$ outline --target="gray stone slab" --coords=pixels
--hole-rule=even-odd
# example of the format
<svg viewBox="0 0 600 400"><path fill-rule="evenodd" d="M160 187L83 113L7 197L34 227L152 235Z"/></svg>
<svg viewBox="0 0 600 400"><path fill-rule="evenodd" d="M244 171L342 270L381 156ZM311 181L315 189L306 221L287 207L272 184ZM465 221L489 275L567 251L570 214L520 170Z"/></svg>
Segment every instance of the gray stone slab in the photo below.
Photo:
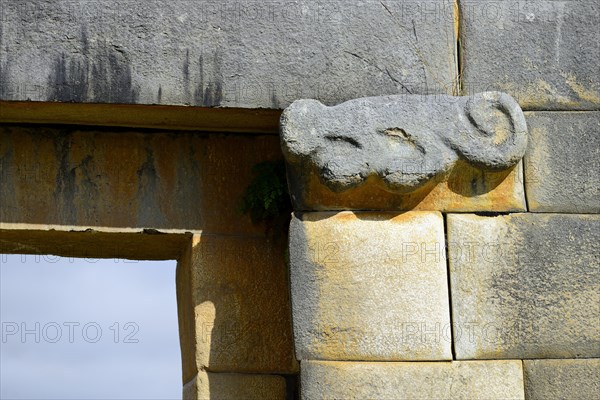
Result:
<svg viewBox="0 0 600 400"><path fill-rule="evenodd" d="M596 400L600 398L600 359L585 359L583 360L525 360L523 365L525 382L525 392L527 400L573 399L584 400Z"/></svg>
<svg viewBox="0 0 600 400"><path fill-rule="evenodd" d="M499 216L484 216L451 214L447 216L448 246L456 359L474 359L587 358L600 356L600 220L600 215L544 214L518 214Z"/></svg>
<svg viewBox="0 0 600 400"><path fill-rule="evenodd" d="M521 361L505 361L430 362L367 363L353 362L329 362L305 361L301 362L301 398L305 400L338 399L348 400L353 399L360 400L369 399L384 400L417 399L427 400L436 399L462 399L511 400L524 399L522 365Z"/></svg>
<svg viewBox="0 0 600 400"><path fill-rule="evenodd" d="M271 2L226 0L124 1L120 0L60 1L36 0L14 1L4 0L0 3L0 99L41 101L184 105L256 108L283 108L298 98L316 98L330 104L362 96L403 93L452 93L457 74L453 17L453 2L448 0L412 0L397 2L331 0L324 2L282 0Z"/></svg>
<svg viewBox="0 0 600 400"><path fill-rule="evenodd" d="M526 116L530 139L525 161L525 181L529 210L536 212L593 213L600 213L600 112L528 112Z"/></svg>
<svg viewBox="0 0 600 400"><path fill-rule="evenodd" d="M361 213L344 212L295 214L290 227L290 274L292 309L296 355L299 360L350 360L387 361L410 360L452 360L450 315L444 247L443 216L436 212L379 213Z"/></svg>
<svg viewBox="0 0 600 400"><path fill-rule="evenodd" d="M461 63L464 93L474 93L489 90L502 90L514 96L525 110L591 110L600 108L600 75L598 67L600 56L600 4L595 0L556 1L550 0L513 1L468 0L460 1Z"/></svg>

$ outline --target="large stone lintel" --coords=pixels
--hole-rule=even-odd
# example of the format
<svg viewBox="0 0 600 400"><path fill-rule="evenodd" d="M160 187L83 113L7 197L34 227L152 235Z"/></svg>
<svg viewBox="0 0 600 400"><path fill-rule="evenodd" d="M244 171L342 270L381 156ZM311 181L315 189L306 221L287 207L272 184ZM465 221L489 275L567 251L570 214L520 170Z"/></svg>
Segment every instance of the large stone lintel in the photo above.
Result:
<svg viewBox="0 0 600 400"><path fill-rule="evenodd" d="M141 2L113 0L76 1L10 0L0 3L0 100L127 104L190 105L194 106L281 109L297 99L310 97L334 104L362 95L378 95L400 93L451 93L456 90L458 73L455 52L454 2L450 0L409 0L397 2L331 0L324 2L287 0L275 1L205 0L198 1L178 0L145 0Z"/></svg>
<svg viewBox="0 0 600 400"><path fill-rule="evenodd" d="M253 224L249 217L238 213L238 203L252 177L252 166L263 161L281 158L278 138L274 136L202 135L191 132L154 132L134 130L70 127L40 127L5 125L0 128L0 222L46 225L149 229L231 234L264 235L264 227Z"/></svg>

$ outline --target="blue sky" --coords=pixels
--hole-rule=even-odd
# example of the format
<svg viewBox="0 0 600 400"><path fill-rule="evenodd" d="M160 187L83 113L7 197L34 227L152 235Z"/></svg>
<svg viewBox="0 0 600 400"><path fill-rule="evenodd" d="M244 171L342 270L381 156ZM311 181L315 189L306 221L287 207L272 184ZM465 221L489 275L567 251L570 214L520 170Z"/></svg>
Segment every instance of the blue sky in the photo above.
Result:
<svg viewBox="0 0 600 400"><path fill-rule="evenodd" d="M0 341L0 399L181 399L181 368L176 305L175 276L175 261L160 262L61 258L53 256L0 255L0 319L2 323L2 337Z"/></svg>

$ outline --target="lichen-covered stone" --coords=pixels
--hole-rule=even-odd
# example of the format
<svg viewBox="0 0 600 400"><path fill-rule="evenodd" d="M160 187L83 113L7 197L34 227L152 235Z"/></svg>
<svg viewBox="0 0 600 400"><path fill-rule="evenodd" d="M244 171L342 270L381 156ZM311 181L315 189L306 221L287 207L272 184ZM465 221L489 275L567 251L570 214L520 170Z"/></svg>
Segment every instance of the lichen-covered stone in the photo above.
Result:
<svg viewBox="0 0 600 400"><path fill-rule="evenodd" d="M545 214L517 214L502 216L483 216L451 214L447 217L448 249L456 358L462 359L588 358L600 356L600 244L599 215Z"/></svg>
<svg viewBox="0 0 600 400"><path fill-rule="evenodd" d="M315 100L298 100L285 110L281 119L281 143L288 167L292 198L297 210L342 209L410 209L417 206L425 210L486 210L485 205L469 199L478 196L484 201L500 197L500 203L492 206L494 210L517 208L522 196L522 182L516 182L510 171L523 157L527 144L527 128L523 114L517 103L508 95L497 92L488 92L469 97L433 96L390 96L355 99L333 107L328 107ZM500 195L488 194L501 185L506 177L508 185L499 190ZM442 187L442 194L431 194L432 199L423 201L438 185ZM382 205L378 207L381 192L387 192ZM357 193L361 190L371 192L372 196Z"/></svg>
<svg viewBox="0 0 600 400"><path fill-rule="evenodd" d="M296 354L298 359L347 360L448 360L452 358L450 319L444 247L443 217L436 212L383 213L342 213L310 213L295 215L290 226L290 270L292 305Z"/></svg>
<svg viewBox="0 0 600 400"><path fill-rule="evenodd" d="M591 359L573 360L559 359L548 360L524 360L525 393L528 400L570 399L587 400L597 400L600 396L600 359Z"/></svg>
<svg viewBox="0 0 600 400"><path fill-rule="evenodd" d="M182 105L210 107L283 108L298 98L316 98L329 103L336 103L360 96L402 93L451 93L457 85L457 75L453 2L448 0L409 0L397 2L331 0L324 2L285 0L280 1L190 0L146 0L134 4L118 0L66 1L28 0L0 2L0 100ZM433 8L435 15L427 16L421 11Z"/></svg>
<svg viewBox="0 0 600 400"><path fill-rule="evenodd" d="M525 159L525 181L529 210L535 212L594 213L600 213L600 112L527 112L526 117L530 135L529 147Z"/></svg>
<svg viewBox="0 0 600 400"><path fill-rule="evenodd" d="M387 400L410 399L459 399L524 400L522 366L520 361L475 361L453 362L426 362L370 363L346 362L301 361L301 399L306 400L319 400L330 399L359 400L368 399Z"/></svg>
<svg viewBox="0 0 600 400"><path fill-rule="evenodd" d="M600 75L598 69L600 32L597 28L600 24L600 6L596 0L559 1L545 0L511 1L460 1L460 33L461 62L464 93L469 94L487 90L502 90L514 96L523 108L529 110L593 110L600 108Z"/></svg>
<svg viewBox="0 0 600 400"><path fill-rule="evenodd" d="M284 378L280 376L270 375L254 375L244 374L222 373L201 372L192 380L185 385L183 389L183 400L232 400L236 399L253 400L286 400L286 382Z"/></svg>

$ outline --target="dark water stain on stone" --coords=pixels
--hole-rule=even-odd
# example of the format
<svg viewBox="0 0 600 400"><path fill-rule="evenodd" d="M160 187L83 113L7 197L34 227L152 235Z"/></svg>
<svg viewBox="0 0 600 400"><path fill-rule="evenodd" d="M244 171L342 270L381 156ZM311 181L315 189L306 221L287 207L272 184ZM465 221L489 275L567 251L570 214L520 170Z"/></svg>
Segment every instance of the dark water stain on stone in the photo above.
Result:
<svg viewBox="0 0 600 400"><path fill-rule="evenodd" d="M159 105L162 101L162 87L160 84L159 87L157 95L157 102Z"/></svg>
<svg viewBox="0 0 600 400"><path fill-rule="evenodd" d="M189 55L189 49L186 49L186 53L183 65L182 73L183 75L184 95L186 104L191 102L190 79L189 68L190 64Z"/></svg>
<svg viewBox="0 0 600 400"><path fill-rule="evenodd" d="M83 61L73 59L68 61L65 54L63 52L55 61L52 74L49 80L49 86L51 90L48 101L71 102L82 102L86 100L88 96L88 66L85 60Z"/></svg>
<svg viewBox="0 0 600 400"><path fill-rule="evenodd" d="M68 56L64 53L57 57L53 64L51 73L48 79L48 86L52 89L47 101L75 102L122 103L126 104L137 103L138 93L133 85L130 62L127 57L127 53L120 46L110 45L105 42L99 42L99 47L93 50L89 49L89 42L86 31L82 29L81 38L82 53Z"/></svg>
<svg viewBox="0 0 600 400"><path fill-rule="evenodd" d="M274 87L271 96L271 103L273 108L276 109L280 109L280 102L275 92L275 91Z"/></svg>
<svg viewBox="0 0 600 400"><path fill-rule="evenodd" d="M138 191L137 198L139 199L138 208L137 222L139 226L159 228L165 226L164 215L160 212L161 208L159 200L157 196L160 190L159 178L156 170L154 154L151 143L151 135L147 135L145 139L145 144L146 160L137 171L138 183Z"/></svg>
<svg viewBox="0 0 600 400"><path fill-rule="evenodd" d="M0 100L10 100L13 98L12 94L11 85L9 81L9 64L8 60L4 61L0 59ZM2 53L0 49L0 58Z"/></svg>
<svg viewBox="0 0 600 400"><path fill-rule="evenodd" d="M16 221L20 217L18 204L15 187L17 188L15 180L14 159L14 148L12 142L12 133L10 128L3 128L0 137L0 222L7 222Z"/></svg>
<svg viewBox="0 0 600 400"><path fill-rule="evenodd" d="M88 67L85 63L77 62L71 62L69 67L69 71L68 75L70 78L70 85L72 88L72 101L77 102L82 102L86 99L88 91Z"/></svg>
<svg viewBox="0 0 600 400"><path fill-rule="evenodd" d="M81 30L81 34L82 52L84 56L88 56L89 54L89 42L86 27L82 25Z"/></svg>
<svg viewBox="0 0 600 400"><path fill-rule="evenodd" d="M60 220L65 221L66 224L74 225L77 223L76 218L75 196L76 188L76 170L70 166L70 153L72 141L72 136L67 130L61 130L54 136L53 140L56 156L59 161L58 173L56 177L56 186L54 194L55 203L59 205Z"/></svg>
<svg viewBox="0 0 600 400"><path fill-rule="evenodd" d="M195 90L194 97L194 104L198 106L198 105L202 105L204 96L204 62L203 55L200 55L198 60L199 64L198 65L199 71L198 84Z"/></svg>
<svg viewBox="0 0 600 400"><path fill-rule="evenodd" d="M213 107L221 105L223 98L223 86L222 63L222 58L219 53L215 52L211 65L212 69L212 72L209 76L208 83L205 85L204 73L205 75L204 60L202 55L199 60L199 82L194 94L194 102L196 106Z"/></svg>
<svg viewBox="0 0 600 400"><path fill-rule="evenodd" d="M94 160L93 155L89 154L75 167L75 170L80 172L81 178L77 187L76 192L78 201L86 205L85 208L81 211L85 216L84 220L90 223L97 218L96 204L101 195L97 180L97 176L94 175L93 168L93 162Z"/></svg>
<svg viewBox="0 0 600 400"><path fill-rule="evenodd" d="M202 179L203 175L198 161L201 155L196 154L200 139L194 134L190 133L186 133L184 138L178 134L176 139L185 143L181 148L181 153L180 162L176 163L177 196L174 196L174 207L180 215L189 215L188 219L180 222L187 229L202 229L203 223L203 200ZM189 207L193 204L192 208Z"/></svg>
<svg viewBox="0 0 600 400"><path fill-rule="evenodd" d="M9 67L10 57L5 56L9 53L8 46L3 53L3 27L0 23L0 99L5 100L11 100L13 96L12 96L9 79Z"/></svg>
<svg viewBox="0 0 600 400"><path fill-rule="evenodd" d="M112 89L110 98L111 102L126 103L135 103L137 100L137 94L133 87L131 72L131 68L122 53L116 52L110 52L108 60L109 62L109 75L107 76L110 88Z"/></svg>
<svg viewBox="0 0 600 400"><path fill-rule="evenodd" d="M186 49L186 55L184 60L183 69L183 73L184 83L187 87L187 84L189 84L189 49Z"/></svg>

